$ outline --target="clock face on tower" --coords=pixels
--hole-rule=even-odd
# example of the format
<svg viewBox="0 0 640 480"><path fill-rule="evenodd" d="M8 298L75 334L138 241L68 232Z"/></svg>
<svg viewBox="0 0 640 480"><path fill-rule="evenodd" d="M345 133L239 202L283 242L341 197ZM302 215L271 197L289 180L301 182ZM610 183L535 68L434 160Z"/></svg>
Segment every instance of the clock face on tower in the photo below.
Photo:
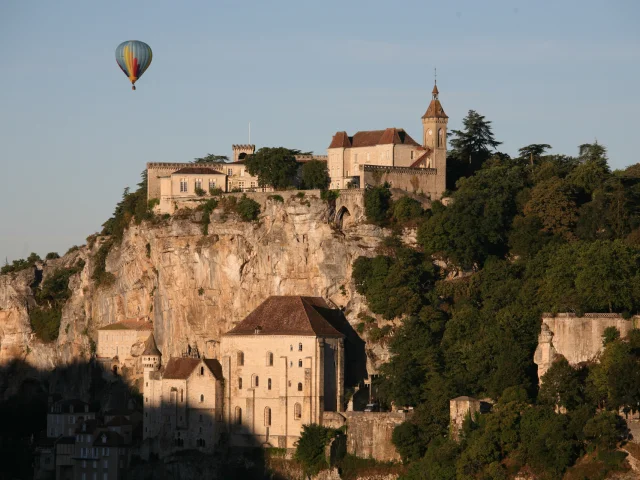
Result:
<svg viewBox="0 0 640 480"><path fill-rule="evenodd" d="M432 131L430 128L428 131L428 135L432 136L430 135L432 135Z"/></svg>

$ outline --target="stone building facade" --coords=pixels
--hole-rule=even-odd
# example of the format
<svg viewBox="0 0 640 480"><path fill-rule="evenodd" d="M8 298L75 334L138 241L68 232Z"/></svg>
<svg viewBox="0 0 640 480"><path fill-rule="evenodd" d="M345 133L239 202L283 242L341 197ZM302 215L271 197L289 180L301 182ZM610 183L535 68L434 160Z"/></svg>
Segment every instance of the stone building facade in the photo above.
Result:
<svg viewBox="0 0 640 480"><path fill-rule="evenodd" d="M145 318L139 318L137 319L130 319L110 324L98 329L98 338L96 354L98 361L104 365L107 369L112 370L117 374L118 368L134 361L143 348L144 343L152 333L153 329L153 324Z"/></svg>
<svg viewBox="0 0 640 480"><path fill-rule="evenodd" d="M218 360L184 357L170 358L165 367L161 366L161 355L156 346L155 341L151 335L143 353L144 381L143 408L143 440L151 439L157 443L157 450L164 453L181 449L195 449L205 452L212 452L221 432L222 418L222 372Z"/></svg>
<svg viewBox="0 0 640 480"><path fill-rule="evenodd" d="M141 357L144 369L143 388L143 438L154 452L165 453L185 448L211 452L218 443L223 432L227 434L228 444L235 447L266 446L293 448L301 433L303 424L323 423L323 413L343 411L344 383L344 337L332 323L339 312L329 307L321 297L274 296L268 298L242 321L221 337L220 360L187 357L171 358L164 366L153 336L149 336Z"/></svg>
<svg viewBox="0 0 640 480"><path fill-rule="evenodd" d="M432 177L420 185L424 194L434 199L441 198L446 188L447 123L448 117L440 104L438 87L434 85L431 102L422 118L422 144L418 143L402 129L394 128L372 131L361 131L352 136L343 131L335 134L328 149L328 166L332 189L340 189L356 186L363 188L370 184L371 177L364 174L368 166L383 167L389 176L387 180L395 187L410 191L411 177L422 178L417 172L422 169L428 169ZM418 192L419 186L412 189Z"/></svg>
<svg viewBox="0 0 640 480"><path fill-rule="evenodd" d="M221 354L225 383L224 418L230 433L231 444L235 446L268 445L281 448L293 448L301 433L303 424L322 423L324 411L339 411L343 410L344 358L344 336L330 323L331 309L320 297L274 296L268 298L241 322L223 336L221 342Z"/></svg>
<svg viewBox="0 0 640 480"><path fill-rule="evenodd" d="M87 420L95 419L95 414L87 403L79 400L72 399L70 400L61 400L56 402L49 406L49 410L47 414L47 437L52 438L56 438L62 436L72 435L80 423Z"/></svg>

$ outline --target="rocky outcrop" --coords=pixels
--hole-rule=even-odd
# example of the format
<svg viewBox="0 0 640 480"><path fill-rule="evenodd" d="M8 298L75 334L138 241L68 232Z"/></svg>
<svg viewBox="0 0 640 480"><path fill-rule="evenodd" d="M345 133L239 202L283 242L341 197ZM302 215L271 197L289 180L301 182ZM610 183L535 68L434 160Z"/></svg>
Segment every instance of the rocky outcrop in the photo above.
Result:
<svg viewBox="0 0 640 480"><path fill-rule="evenodd" d="M564 313L553 315L544 315L542 319L541 333L539 334L538 345L534 355L534 361L538 366L538 376L540 380L556 358L560 355L566 358L571 365L592 361L597 359L598 354L602 351L603 335L606 328L615 327L620 332L620 336L624 338L631 329L636 328L640 321L640 317L636 316L628 320L617 314L595 313L588 313L581 317L571 313Z"/></svg>
<svg viewBox="0 0 640 480"><path fill-rule="evenodd" d="M180 355L189 345L209 357L216 356L221 334L232 327L269 295L319 295L343 308L350 323L357 324L357 314L366 309L363 299L356 293L351 280L352 263L359 255L373 255L385 232L377 227L356 222L340 230L329 222L334 209L317 197L308 195L303 199L285 191L284 202L266 198L261 199L262 213L258 222L244 222L232 215L226 217L221 209L213 210L207 236L202 233L202 213L198 211L180 211L170 218L131 227L126 231L121 244L113 247L107 257L106 270L114 275L115 281L107 286L95 284L91 279L96 253L106 239L98 237L95 242L61 258L18 273L0 276L0 364L19 359L37 369L48 370L56 366L89 360L91 353L91 342L97 339L96 331L99 327L129 318L147 316L153 321L155 338L163 356ZM47 276L57 268L74 264L80 257L86 262L84 269L70 279L71 296L64 306L59 336L56 342L47 345L37 340L30 327L28 312L34 301L33 289L38 275Z"/></svg>

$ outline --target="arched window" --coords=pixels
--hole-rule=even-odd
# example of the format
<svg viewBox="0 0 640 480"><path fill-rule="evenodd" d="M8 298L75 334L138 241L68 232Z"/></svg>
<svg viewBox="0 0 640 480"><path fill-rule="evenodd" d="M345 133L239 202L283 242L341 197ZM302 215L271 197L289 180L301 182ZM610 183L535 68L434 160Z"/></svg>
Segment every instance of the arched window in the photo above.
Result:
<svg viewBox="0 0 640 480"><path fill-rule="evenodd" d="M204 367L201 367L200 370L200 374L201 376L204 375Z"/></svg>
<svg viewBox="0 0 640 480"><path fill-rule="evenodd" d="M298 385L297 390L299 391L303 391L303 385L302 383L298 383Z"/></svg>
<svg viewBox="0 0 640 480"><path fill-rule="evenodd" d="M294 419L298 420L299 419L301 418L301 404L297 403L295 403L294 408Z"/></svg>
<svg viewBox="0 0 640 480"><path fill-rule="evenodd" d="M268 382L267 386L268 390L271 390L272 384L271 378L268 378Z"/></svg>
<svg viewBox="0 0 640 480"><path fill-rule="evenodd" d="M299 359L298 362L298 367L302 367L303 366L303 362L302 359Z"/></svg>
<svg viewBox="0 0 640 480"><path fill-rule="evenodd" d="M298 347L298 351L302 351L303 347L302 343L299 343Z"/></svg>
<svg viewBox="0 0 640 480"><path fill-rule="evenodd" d="M290 351L293 351L293 345L290 345Z"/></svg>
<svg viewBox="0 0 640 480"><path fill-rule="evenodd" d="M201 403L204 402L204 395L202 394L201 393L200 400Z"/></svg>
<svg viewBox="0 0 640 480"><path fill-rule="evenodd" d="M244 355L242 351L238 351L240 352L237 352L237 362L238 366L243 366L244 364Z"/></svg>
<svg viewBox="0 0 640 480"><path fill-rule="evenodd" d="M267 352L267 356L266 361L267 366L273 366L273 353L269 352Z"/></svg>
<svg viewBox="0 0 640 480"><path fill-rule="evenodd" d="M271 426L271 410L269 407L265 407L264 414L264 420L265 426Z"/></svg>
<svg viewBox="0 0 640 480"><path fill-rule="evenodd" d="M252 378L252 387L254 387L254 388L259 386L259 377L257 375L253 375Z"/></svg>
<svg viewBox="0 0 640 480"><path fill-rule="evenodd" d="M240 407L236 407L235 410L235 423L237 424L241 424L242 422L242 410Z"/></svg>
<svg viewBox="0 0 640 480"><path fill-rule="evenodd" d="M444 139L444 132L442 128L441 127L438 131L437 142L437 147L442 147Z"/></svg>
<svg viewBox="0 0 640 480"><path fill-rule="evenodd" d="M242 389L242 378L238 378L238 389Z"/></svg>

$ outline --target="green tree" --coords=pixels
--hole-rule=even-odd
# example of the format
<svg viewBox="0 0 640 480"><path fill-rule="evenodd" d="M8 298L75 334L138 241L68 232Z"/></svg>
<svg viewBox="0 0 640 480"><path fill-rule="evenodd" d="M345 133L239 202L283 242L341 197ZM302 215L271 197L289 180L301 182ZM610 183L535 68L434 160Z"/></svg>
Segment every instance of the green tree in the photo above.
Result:
<svg viewBox="0 0 640 480"><path fill-rule="evenodd" d="M463 130L452 130L450 142L451 145L450 156L453 160L451 169L447 172L447 176L452 175L451 180L453 183L459 178L463 176L470 176L481 167L484 162L488 159L495 148L502 143L495 140L491 125L491 121L486 120L484 116L473 110L469 110L468 114L463 120Z"/></svg>
<svg viewBox="0 0 640 480"><path fill-rule="evenodd" d="M228 162L229 160L228 156L222 155L216 155L209 153L203 157L199 157L194 159L191 163L221 163Z"/></svg>
<svg viewBox="0 0 640 480"><path fill-rule="evenodd" d="M404 222L417 219L421 217L423 213L422 204L418 201L407 196L405 196L393 203L393 218L397 221Z"/></svg>
<svg viewBox="0 0 640 480"><path fill-rule="evenodd" d="M601 411L592 418L587 421L583 430L585 438L595 446L602 449L610 450L614 450L621 439L626 439L628 430L625 422L616 412L610 411Z"/></svg>
<svg viewBox="0 0 640 480"><path fill-rule="evenodd" d="M300 437L296 444L296 449L294 457L302 464L305 474L309 476L315 475L320 471L328 467L328 463L325 454L325 447L328 443L336 434L335 430L316 424L302 425L302 432Z"/></svg>
<svg viewBox="0 0 640 480"><path fill-rule="evenodd" d="M584 399L584 386L581 381L579 372L569 365L568 361L563 357L553 362L549 369L541 379L542 383L538 397L539 402L554 407L558 406L566 408L568 410L573 410L583 403Z"/></svg>
<svg viewBox="0 0 640 480"><path fill-rule="evenodd" d="M532 167L535 160L539 160L542 155L548 150L552 148L550 144L531 144L526 146L519 149L518 151L521 158L529 162Z"/></svg>
<svg viewBox="0 0 640 480"><path fill-rule="evenodd" d="M550 179L539 183L532 188L529 201L524 207L524 214L528 216L534 215L538 217L543 225L543 230L567 238L573 238L573 232L578 218L577 213L577 207L572 197L572 193L570 188L564 181L556 177Z"/></svg>
<svg viewBox="0 0 640 480"><path fill-rule="evenodd" d="M488 256L493 255L501 257L505 255L508 249L508 232L513 218L517 211L517 195L525 186L526 179L522 167L508 166L498 166L478 171L473 177L459 180L459 189L453 195L454 202L444 209L435 201L432 210L433 214L418 230L418 240L428 253L442 252L458 265L467 268L480 266Z"/></svg>
<svg viewBox="0 0 640 480"><path fill-rule="evenodd" d="M392 435L392 442L400 455L405 462L414 461L420 459L424 453L424 446L420 440L420 431L418 426L413 423L405 421L394 429Z"/></svg>
<svg viewBox="0 0 640 480"><path fill-rule="evenodd" d="M261 187L271 186L275 189L283 189L293 185L298 166L295 156L301 151L280 147L264 147L259 149L256 153L247 157L245 161L246 168L250 174L258 177L258 182Z"/></svg>
<svg viewBox="0 0 640 480"><path fill-rule="evenodd" d="M316 160L310 160L302 165L301 173L303 189L319 189L323 190L329 187L330 179L327 167L327 162Z"/></svg>
<svg viewBox="0 0 640 480"><path fill-rule="evenodd" d="M383 185L365 189L365 214L369 222L377 223L379 224L384 222L388 219L390 206L391 206L391 198L390 185L387 182Z"/></svg>

